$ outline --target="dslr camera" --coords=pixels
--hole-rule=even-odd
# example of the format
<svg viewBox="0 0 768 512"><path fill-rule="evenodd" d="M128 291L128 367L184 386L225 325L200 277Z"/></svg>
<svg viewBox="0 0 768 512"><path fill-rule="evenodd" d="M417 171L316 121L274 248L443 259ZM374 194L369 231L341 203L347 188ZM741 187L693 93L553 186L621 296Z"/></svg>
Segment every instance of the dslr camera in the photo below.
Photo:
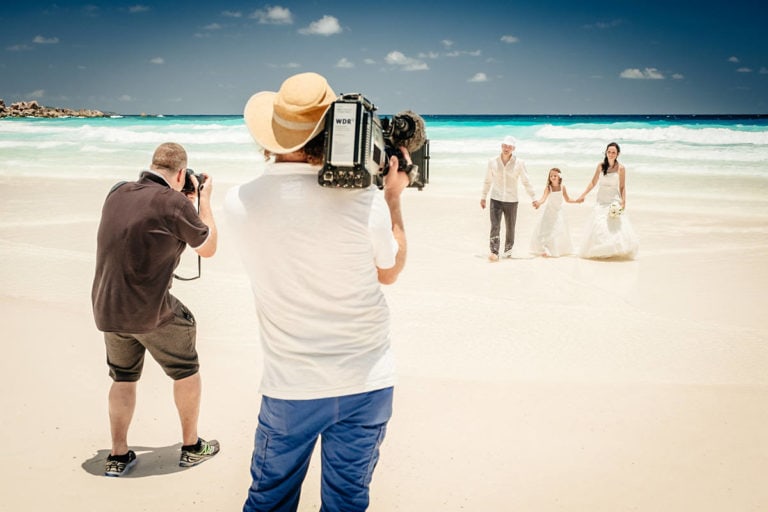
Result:
<svg viewBox="0 0 768 512"><path fill-rule="evenodd" d="M199 192L202 188L205 181L205 177L202 173L198 174L192 169L187 168L185 176L185 182L181 192L185 194L189 194ZM196 192L195 186L191 178L194 174L198 182L198 188Z"/></svg>
<svg viewBox="0 0 768 512"><path fill-rule="evenodd" d="M197 193L197 210L200 210L200 192L206 179L202 173L198 174L192 169L187 168L185 174L185 182L181 192L187 195L194 193ZM183 277L175 273L173 275L174 278L182 281L192 281L201 277L201 257L198 253L197 258L197 275L192 277ZM195 186L191 178L193 176L196 178L198 183L198 187L195 191Z"/></svg>
<svg viewBox="0 0 768 512"><path fill-rule="evenodd" d="M411 187L423 188L428 181L429 146L423 118L410 110L401 112L390 118L380 119L376 112L376 107L361 94L341 94L326 113L325 128L324 166L318 173L318 183L325 187L348 188L366 188L373 184L383 188L383 178L389 171L389 158L394 155L398 157L398 171L408 173ZM409 151L413 164L408 164L401 150L401 145Z"/></svg>

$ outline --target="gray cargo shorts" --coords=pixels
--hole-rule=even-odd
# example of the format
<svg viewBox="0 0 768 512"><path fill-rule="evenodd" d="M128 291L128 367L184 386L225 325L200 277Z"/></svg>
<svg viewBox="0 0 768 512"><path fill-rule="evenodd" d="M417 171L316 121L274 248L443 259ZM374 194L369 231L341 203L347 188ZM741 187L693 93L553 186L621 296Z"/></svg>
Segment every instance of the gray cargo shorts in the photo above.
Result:
<svg viewBox="0 0 768 512"><path fill-rule="evenodd" d="M104 336L110 377L117 382L134 382L140 379L147 350L168 376L176 381L193 375L199 371L198 355L196 349L196 323L193 315L180 301L175 300L173 305L174 317L172 321L148 333L137 334L129 333L105 332Z"/></svg>

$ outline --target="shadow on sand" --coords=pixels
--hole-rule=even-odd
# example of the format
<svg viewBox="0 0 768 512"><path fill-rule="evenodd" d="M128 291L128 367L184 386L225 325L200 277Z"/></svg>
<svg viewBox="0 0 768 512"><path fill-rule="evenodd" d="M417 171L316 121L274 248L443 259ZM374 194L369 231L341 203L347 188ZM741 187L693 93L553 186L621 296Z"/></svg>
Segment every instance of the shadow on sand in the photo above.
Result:
<svg viewBox="0 0 768 512"><path fill-rule="evenodd" d="M137 456L137 464L120 478L138 478L176 473L189 469L178 466L179 462L181 442L170 446L160 447L132 447ZM110 449L100 450L92 457L84 462L81 466L87 473L96 476L104 476L105 463Z"/></svg>

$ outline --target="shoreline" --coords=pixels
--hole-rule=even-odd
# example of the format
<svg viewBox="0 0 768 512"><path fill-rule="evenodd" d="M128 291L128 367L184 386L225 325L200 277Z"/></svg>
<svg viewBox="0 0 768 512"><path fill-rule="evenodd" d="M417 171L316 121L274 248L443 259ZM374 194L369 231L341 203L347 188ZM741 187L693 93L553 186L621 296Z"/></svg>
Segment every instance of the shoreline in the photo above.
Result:
<svg viewBox="0 0 768 512"><path fill-rule="evenodd" d="M419 114L425 119L456 118L509 119L538 121L547 120L566 120L570 122L624 119L635 120L642 122L655 121L701 121L724 120L768 120L768 113L622 113L585 113L533 113L481 114L437 113ZM73 109L66 107L41 106L36 100L20 101L7 105L0 97L0 118L29 118L48 117L43 115L35 115L34 110L42 111L46 110L52 113L73 112L90 112L98 115L83 115L79 117L106 117L129 118L139 117L170 118L189 117L193 118L208 117L225 117L242 118L242 113L209 113L201 114L179 113L120 113L95 109ZM7 114L12 109L17 110L30 110L28 115L13 115ZM389 116L389 113L379 113L379 115ZM78 117L75 115L66 115L62 117Z"/></svg>

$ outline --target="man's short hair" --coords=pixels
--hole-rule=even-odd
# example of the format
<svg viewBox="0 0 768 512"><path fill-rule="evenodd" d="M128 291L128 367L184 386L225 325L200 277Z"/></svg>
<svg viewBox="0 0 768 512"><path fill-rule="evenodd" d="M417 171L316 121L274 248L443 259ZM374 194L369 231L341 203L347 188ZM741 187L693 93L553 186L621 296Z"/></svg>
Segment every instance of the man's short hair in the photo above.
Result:
<svg viewBox="0 0 768 512"><path fill-rule="evenodd" d="M186 167L187 161L187 154L185 150L180 144L170 142L164 143L157 147L153 155L152 162L152 168L156 170L175 172Z"/></svg>
<svg viewBox="0 0 768 512"><path fill-rule="evenodd" d="M309 162L313 164L318 164L323 163L325 147L325 129L308 141L302 148Z"/></svg>

